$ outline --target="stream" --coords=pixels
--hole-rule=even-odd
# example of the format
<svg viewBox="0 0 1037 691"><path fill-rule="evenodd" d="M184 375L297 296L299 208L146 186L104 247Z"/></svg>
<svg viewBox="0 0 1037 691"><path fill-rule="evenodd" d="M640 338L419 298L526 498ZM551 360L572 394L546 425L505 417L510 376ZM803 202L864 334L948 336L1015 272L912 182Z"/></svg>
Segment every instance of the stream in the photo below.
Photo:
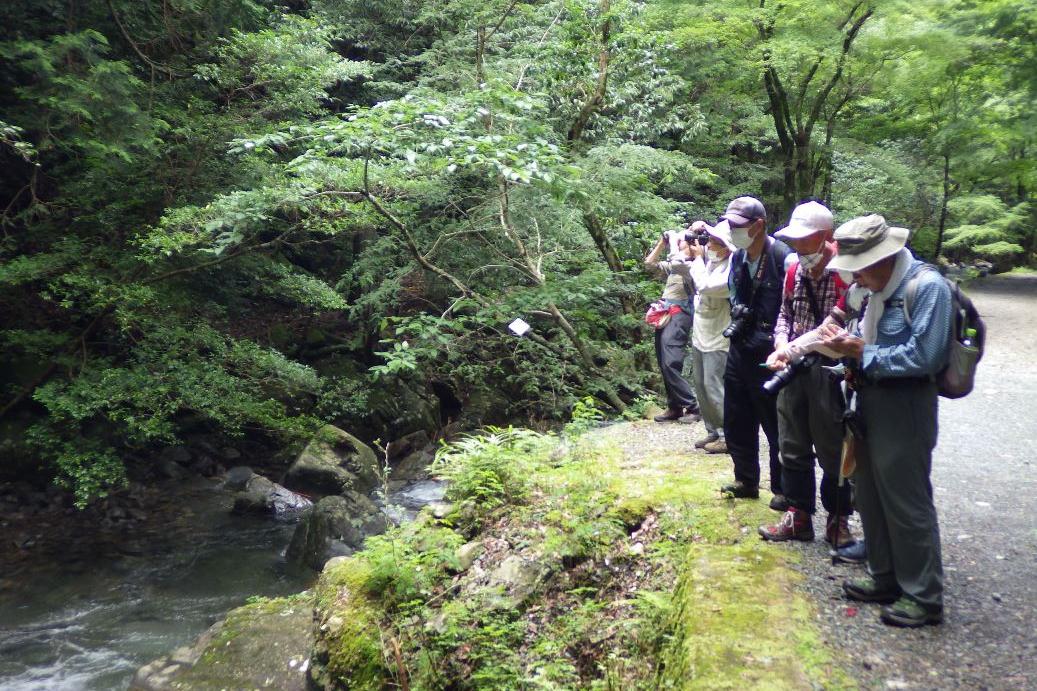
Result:
<svg viewBox="0 0 1037 691"><path fill-rule="evenodd" d="M250 596L278 596L300 592L313 584L316 575L308 570L290 568L283 557L296 522L230 514L232 497L210 482L198 482L177 492L169 519L126 535L115 544L71 544L56 558L40 559L12 574L5 566L0 594L0 690L126 689L138 667L189 643L230 610L245 603ZM390 515L398 508L397 519L409 519L422 504L442 498L441 484L425 482L406 487L390 496Z"/></svg>

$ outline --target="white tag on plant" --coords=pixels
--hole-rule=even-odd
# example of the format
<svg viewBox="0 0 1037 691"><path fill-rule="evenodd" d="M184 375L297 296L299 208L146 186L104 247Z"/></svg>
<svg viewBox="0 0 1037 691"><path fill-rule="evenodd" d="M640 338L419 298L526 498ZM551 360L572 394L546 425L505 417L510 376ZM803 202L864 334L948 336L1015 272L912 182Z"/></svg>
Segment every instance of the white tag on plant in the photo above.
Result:
<svg viewBox="0 0 1037 691"><path fill-rule="evenodd" d="M531 326L521 318L517 318L512 322L510 323L508 328L517 336L524 336L531 328Z"/></svg>

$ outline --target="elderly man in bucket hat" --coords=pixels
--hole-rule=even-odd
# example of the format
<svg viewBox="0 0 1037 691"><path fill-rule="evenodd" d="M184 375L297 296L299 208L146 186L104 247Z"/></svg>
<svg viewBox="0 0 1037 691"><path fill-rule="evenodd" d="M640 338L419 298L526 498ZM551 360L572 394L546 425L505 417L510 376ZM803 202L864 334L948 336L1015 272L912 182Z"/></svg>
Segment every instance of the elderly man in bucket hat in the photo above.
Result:
<svg viewBox="0 0 1037 691"><path fill-rule="evenodd" d="M834 232L839 254L829 263L829 269L851 273L860 286L871 291L859 323L859 335L850 334L835 325L822 326L823 344L851 360L864 438L857 445L856 496L867 548L868 577L845 581L842 588L849 598L861 601L889 603L880 614L886 624L914 627L940 623L944 614L940 538L930 479L932 452L937 440L938 395L935 377L947 363L952 306L950 292L944 280L911 255L905 246L910 231L889 226L881 215L871 215L850 220ZM917 291L906 315L905 300L907 284L917 276Z"/></svg>

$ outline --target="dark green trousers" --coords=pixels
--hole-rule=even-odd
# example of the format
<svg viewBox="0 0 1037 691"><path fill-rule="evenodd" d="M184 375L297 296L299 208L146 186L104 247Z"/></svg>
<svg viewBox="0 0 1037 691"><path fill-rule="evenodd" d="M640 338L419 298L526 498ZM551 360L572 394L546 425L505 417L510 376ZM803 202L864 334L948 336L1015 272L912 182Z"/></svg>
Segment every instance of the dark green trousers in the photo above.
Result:
<svg viewBox="0 0 1037 691"><path fill-rule="evenodd" d="M880 585L898 588L907 596L929 609L942 608L943 579L939 530L930 479L932 452L937 440L938 412L936 384L915 383L897 387L863 386L860 391L859 407L865 424L865 443L857 445L856 506L861 518L867 548L869 572Z"/></svg>

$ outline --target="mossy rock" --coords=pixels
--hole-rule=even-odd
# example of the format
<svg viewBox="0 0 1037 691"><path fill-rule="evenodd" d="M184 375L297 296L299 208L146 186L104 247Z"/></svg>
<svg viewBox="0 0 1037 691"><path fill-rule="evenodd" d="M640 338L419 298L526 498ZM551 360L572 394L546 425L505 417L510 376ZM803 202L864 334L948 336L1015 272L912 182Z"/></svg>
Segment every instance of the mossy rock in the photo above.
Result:
<svg viewBox="0 0 1037 691"><path fill-rule="evenodd" d="M366 494L378 484L378 460L373 450L354 436L345 431L327 424L306 447L289 469L285 478L285 485L293 489L311 494L324 495L342 494L350 489Z"/></svg>
<svg viewBox="0 0 1037 691"><path fill-rule="evenodd" d="M371 690L382 689L388 676L383 657L379 624L381 613L369 594L372 575L370 565L356 558L340 557L328 561L316 587L316 607L314 612L315 640L309 675L312 683L319 689L332 690Z"/></svg>
<svg viewBox="0 0 1037 691"><path fill-rule="evenodd" d="M641 497L632 497L621 500L614 506L610 512L617 519L621 522L628 532L635 530L640 527L649 514L653 511L653 506L651 501Z"/></svg>
<svg viewBox="0 0 1037 691"><path fill-rule="evenodd" d="M264 599L233 610L220 622L203 634L193 647L181 649L142 668L134 678L131 688L152 690L177 689L237 689L274 688L286 691L304 691L307 687L306 673L312 644L312 594L305 593L288 598Z"/></svg>

